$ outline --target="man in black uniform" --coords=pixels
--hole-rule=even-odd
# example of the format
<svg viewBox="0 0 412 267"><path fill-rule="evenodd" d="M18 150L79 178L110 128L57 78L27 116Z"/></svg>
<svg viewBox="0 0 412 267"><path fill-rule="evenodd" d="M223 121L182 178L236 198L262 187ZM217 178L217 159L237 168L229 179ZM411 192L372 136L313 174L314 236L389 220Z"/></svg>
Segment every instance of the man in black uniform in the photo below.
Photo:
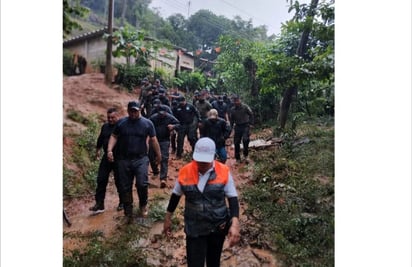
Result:
<svg viewBox="0 0 412 267"><path fill-rule="evenodd" d="M150 116L154 115L154 114L159 112L160 108L164 109L165 110L170 114L174 114L172 113L172 109L168 106L161 103L160 99L157 98L153 100L153 104L152 109Z"/></svg>
<svg viewBox="0 0 412 267"><path fill-rule="evenodd" d="M223 97L222 96L218 96L218 99L212 103L212 107L218 111L218 116L228 122L229 121L229 117L228 113L229 109L227 104L223 101Z"/></svg>
<svg viewBox="0 0 412 267"><path fill-rule="evenodd" d="M159 144L156 136L156 132L153 123L149 120L140 115L140 103L135 101L128 102L128 116L118 121L109 140L107 152L108 160L112 162L115 161L118 172L118 176L121 190L120 191L121 200L124 206L124 213L130 223L132 222L133 214L133 198L132 189L134 177L136 177L136 187L138 195L141 215L145 218L148 214L147 206L148 202L148 171L149 159L147 155L147 138L155 151L157 164L160 162L161 156ZM116 151L113 150L116 144Z"/></svg>
<svg viewBox="0 0 412 267"><path fill-rule="evenodd" d="M234 95L233 99L234 103L231 109L230 114L230 123L232 130L235 124L234 132L234 136L235 156L237 162L239 163L241 162L240 153L240 143L242 140L243 146L243 152L244 158L246 163L248 163L248 149L250 138L250 125L253 124L253 115L252 111L249 106L241 102L239 95Z"/></svg>
<svg viewBox="0 0 412 267"><path fill-rule="evenodd" d="M176 153L176 148L177 132L178 131L174 130L169 134L171 135L170 139L171 149L172 149L171 153L174 154ZM177 99L182 95L177 96L179 97L173 98L171 105L172 115L174 115L178 107L178 103Z"/></svg>
<svg viewBox="0 0 412 267"><path fill-rule="evenodd" d="M203 121L207 119L208 113L213 107L212 106L205 98L206 98L207 92L206 90L203 90L199 97L194 106L198 110L200 117L199 124L198 124L200 136L204 135L203 134Z"/></svg>
<svg viewBox="0 0 412 267"><path fill-rule="evenodd" d="M197 124L200 119L200 116L198 111L194 106L189 103L187 103L185 98L186 97L182 96L178 98L179 104L175 111L173 111L174 115L180 122L180 126L178 130L177 141L177 145L176 158L178 159L182 157L184 141L186 134L192 148L192 152L194 150L194 146L197 140Z"/></svg>
<svg viewBox="0 0 412 267"><path fill-rule="evenodd" d="M165 189L166 185L166 180L168 172L169 147L170 145L170 133L179 127L179 121L173 115L168 113L164 107L160 107L158 113L153 114L150 119L153 123L155 127L156 133L159 143L161 152L160 175L160 187ZM154 151L151 146L149 149L149 157L151 166L154 174L159 173L158 166L155 160L155 155Z"/></svg>
<svg viewBox="0 0 412 267"><path fill-rule="evenodd" d="M98 159L100 155L101 148L103 148L104 153L99 165L98 173L97 178L97 184L95 196L95 205L88 210L92 211L94 215L105 211L104 200L105 200L106 188L108 183L110 172L113 171L115 184L120 198L119 183L115 166L113 162L109 162L107 156L107 147L109 140L110 136L112 133L116 123L118 120L118 111L114 108L109 108L107 111L107 122L103 124L99 135L97 140L96 149L96 158ZM119 201L118 210L119 211L123 209L123 205L121 201Z"/></svg>
<svg viewBox="0 0 412 267"><path fill-rule="evenodd" d="M146 117L149 117L151 113L152 103L152 85L147 78L145 78L142 80L141 87L141 91L139 100L142 105L142 109L141 113Z"/></svg>

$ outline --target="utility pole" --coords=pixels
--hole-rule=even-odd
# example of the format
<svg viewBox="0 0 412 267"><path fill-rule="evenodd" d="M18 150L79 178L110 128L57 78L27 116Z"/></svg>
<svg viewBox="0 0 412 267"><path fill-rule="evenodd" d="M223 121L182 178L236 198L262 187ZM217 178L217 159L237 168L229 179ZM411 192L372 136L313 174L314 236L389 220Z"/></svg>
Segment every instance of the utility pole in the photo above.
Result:
<svg viewBox="0 0 412 267"><path fill-rule="evenodd" d="M113 16L114 4L114 0L109 0L108 17L108 31L109 37L107 40L106 58L105 73L105 82L107 85L111 85L113 76L112 69L112 45L113 25Z"/></svg>
<svg viewBox="0 0 412 267"><path fill-rule="evenodd" d="M188 13L187 17L189 20L190 11L190 7L191 3L192 2L188 1Z"/></svg>

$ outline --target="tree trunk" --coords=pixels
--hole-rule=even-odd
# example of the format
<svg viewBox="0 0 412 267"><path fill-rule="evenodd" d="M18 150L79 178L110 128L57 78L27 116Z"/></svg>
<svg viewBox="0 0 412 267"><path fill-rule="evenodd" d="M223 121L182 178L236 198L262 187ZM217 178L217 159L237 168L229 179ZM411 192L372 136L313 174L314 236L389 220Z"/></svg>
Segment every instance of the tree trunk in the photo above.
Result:
<svg viewBox="0 0 412 267"><path fill-rule="evenodd" d="M318 0L312 0L310 6L307 17L306 17L304 29L302 33L298 48L296 52L297 56L301 57L305 57L309 35L311 31L314 17L316 8L318 4ZM279 119L280 129L284 129L287 120L288 114L293 98L293 96L297 96L297 85L293 85L292 87L286 89L283 95L280 106Z"/></svg>
<svg viewBox="0 0 412 267"><path fill-rule="evenodd" d="M286 124L288 114L293 97L297 94L297 88L298 87L294 86L289 88L284 92L280 105L279 122L281 130L282 128L283 130Z"/></svg>
<svg viewBox="0 0 412 267"><path fill-rule="evenodd" d="M113 14L114 0L109 0L108 23L108 31L109 37L107 40L106 62L105 73L105 82L107 85L111 85L113 77L112 68L112 45L113 25Z"/></svg>
<svg viewBox="0 0 412 267"><path fill-rule="evenodd" d="M256 78L257 65L254 61L253 64L251 72L252 85L251 88L251 95L253 96L257 96L258 94L258 84Z"/></svg>

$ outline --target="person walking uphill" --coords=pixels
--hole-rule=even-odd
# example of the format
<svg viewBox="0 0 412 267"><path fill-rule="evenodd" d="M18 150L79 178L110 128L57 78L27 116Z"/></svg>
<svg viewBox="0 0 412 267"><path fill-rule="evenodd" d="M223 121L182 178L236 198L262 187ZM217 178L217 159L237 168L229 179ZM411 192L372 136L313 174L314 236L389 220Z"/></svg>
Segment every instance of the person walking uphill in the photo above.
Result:
<svg viewBox="0 0 412 267"><path fill-rule="evenodd" d="M252 111L248 105L242 103L239 96L235 95L233 98L233 105L230 111L230 125L233 130L233 125L235 125L234 131L234 135L235 157L237 162L239 163L241 162L240 153L240 144L242 140L243 146L243 152L244 158L246 163L248 163L248 159L247 159L249 152L248 148L250 140L250 125L254 123L253 120L253 115Z"/></svg>
<svg viewBox="0 0 412 267"><path fill-rule="evenodd" d="M197 140L197 124L200 119L200 115L198 111L194 106L187 102L184 96L178 97L178 104L177 108L173 110L173 115L178 119L180 123L180 127L178 128L177 135L177 143L176 158L180 159L182 156L185 136L187 135L187 138L192 148L192 152L194 150L194 146Z"/></svg>
<svg viewBox="0 0 412 267"><path fill-rule="evenodd" d="M188 267L204 267L205 260L207 267L216 267L220 266L220 258L226 234L228 237L229 245L232 246L239 242L240 236L239 213L239 206L238 197L233 178L228 166L214 160L216 147L212 139L206 137L199 139L196 143L193 155L193 161L185 165L179 172L178 178L169 201L164 221L164 234L171 236L172 215L176 208L182 195L185 195L184 226L186 237L186 250ZM229 209L226 204L226 198L228 199Z"/></svg>
<svg viewBox="0 0 412 267"><path fill-rule="evenodd" d="M148 150L147 143L147 137L154 150L156 155L157 164L160 162L161 156L159 144L157 139L154 124L148 119L143 117L140 113L140 103L135 101L130 101L127 108L128 116L118 121L109 140L107 152L109 162L115 160L118 173L120 188L120 194L121 200L124 206L124 214L128 219L128 223L132 223L133 213L133 198L132 189L134 177L136 177L136 187L138 195L140 211L142 216L146 217L148 214L147 203L148 205L148 172L149 160L147 154ZM113 150L116 144L116 151Z"/></svg>
<svg viewBox="0 0 412 267"><path fill-rule="evenodd" d="M92 211L94 215L105 211L104 201L108 182L110 173L113 171L115 184L120 198L119 183L115 166L113 162L108 161L107 154L107 146L115 125L119 118L118 111L114 108L109 108L107 111L107 122L103 124L99 135L97 140L96 149L96 158L100 158L100 151L102 147L104 152L104 153L101 159L98 170L97 180L97 184L95 196L95 205L88 210ZM119 199L118 211L123 210L123 204Z"/></svg>
<svg viewBox="0 0 412 267"><path fill-rule="evenodd" d="M208 118L203 121L204 128L203 129L203 137L208 137L212 139L215 143L216 147L216 154L220 162L225 163L227 159L227 154L225 144L226 139L230 136L231 130L229 123L224 120L218 116L218 111L215 109L211 109L208 114Z"/></svg>
<svg viewBox="0 0 412 267"><path fill-rule="evenodd" d="M166 185L166 180L168 173L169 148L170 144L170 133L179 127L179 121L171 114L167 112L166 107L160 107L158 113L153 114L150 119L154 124L161 152L160 175L160 187L165 189ZM157 164L154 161L154 154L155 154L151 146L149 149L149 157L152 169L154 174L158 174L159 172Z"/></svg>

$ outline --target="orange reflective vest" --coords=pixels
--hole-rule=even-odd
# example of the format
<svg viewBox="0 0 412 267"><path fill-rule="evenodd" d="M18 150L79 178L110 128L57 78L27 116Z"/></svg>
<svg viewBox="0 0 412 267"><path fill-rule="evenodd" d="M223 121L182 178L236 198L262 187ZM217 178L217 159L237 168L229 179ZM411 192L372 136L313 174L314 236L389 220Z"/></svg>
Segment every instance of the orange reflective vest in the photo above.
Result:
<svg viewBox="0 0 412 267"><path fill-rule="evenodd" d="M195 161L193 161L185 166L179 171L178 181L180 184L185 197L185 209L184 213L185 223L185 232L187 236L194 237L206 235L218 231L218 226L227 220L229 213L226 204L224 188L228 181L229 177L229 167L217 161L214 162L214 170L210 175L209 179L205 186L203 193L199 191L197 186L199 179L199 175L197 165Z"/></svg>

